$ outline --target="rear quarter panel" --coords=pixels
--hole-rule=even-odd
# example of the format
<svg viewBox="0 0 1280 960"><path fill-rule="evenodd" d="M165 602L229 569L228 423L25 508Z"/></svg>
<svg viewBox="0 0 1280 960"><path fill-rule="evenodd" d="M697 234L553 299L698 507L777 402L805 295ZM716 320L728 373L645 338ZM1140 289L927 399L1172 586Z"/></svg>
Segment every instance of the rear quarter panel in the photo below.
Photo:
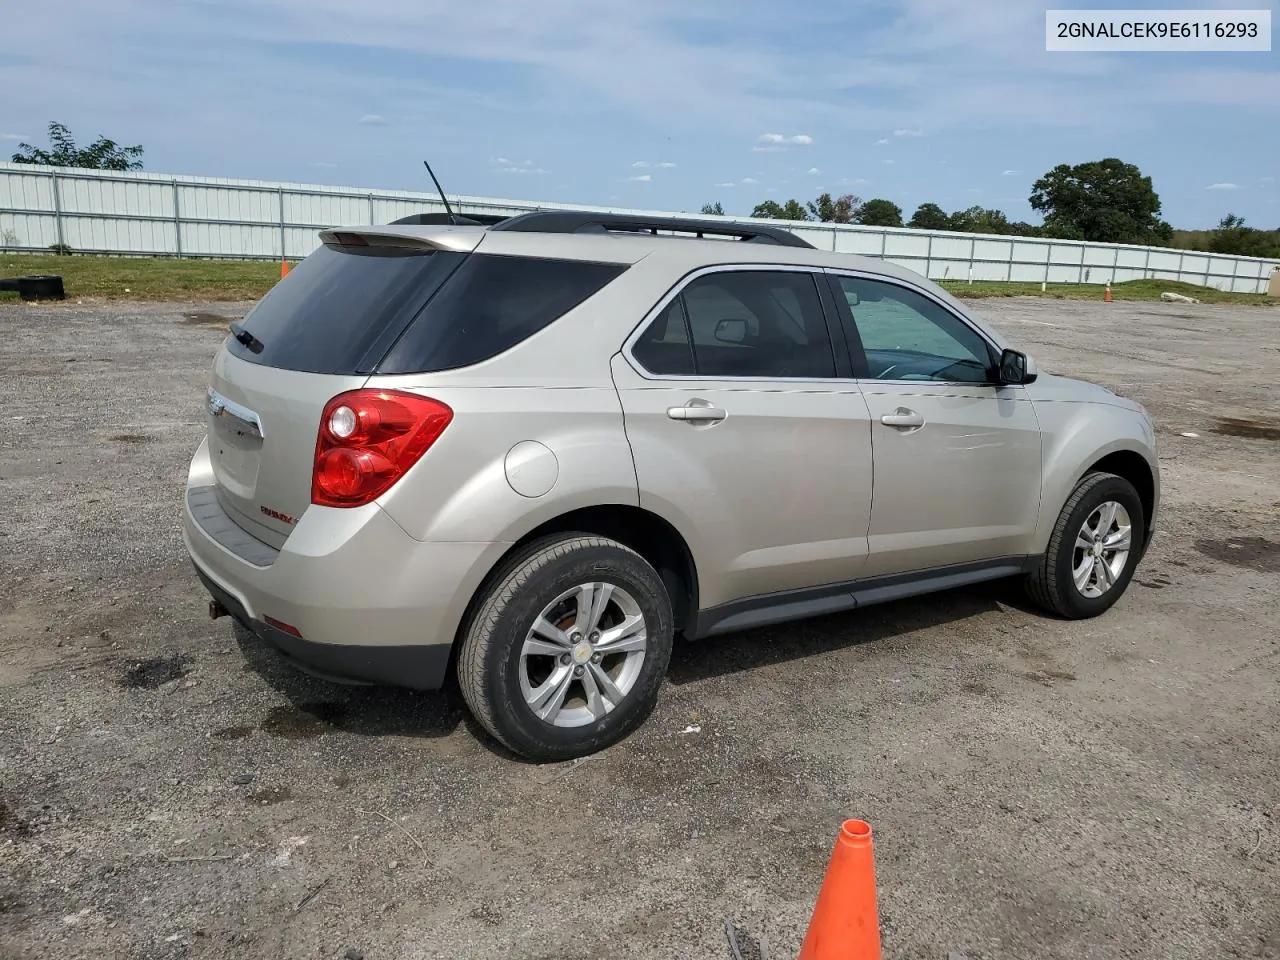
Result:
<svg viewBox="0 0 1280 960"><path fill-rule="evenodd" d="M635 470L623 428L622 409L612 385L575 388L512 386L462 386L411 378L375 378L369 384L417 392L448 404L454 411L453 421L430 449L379 502L409 535L420 541L514 542L545 522L574 509L612 503L636 505L638 500Z"/></svg>

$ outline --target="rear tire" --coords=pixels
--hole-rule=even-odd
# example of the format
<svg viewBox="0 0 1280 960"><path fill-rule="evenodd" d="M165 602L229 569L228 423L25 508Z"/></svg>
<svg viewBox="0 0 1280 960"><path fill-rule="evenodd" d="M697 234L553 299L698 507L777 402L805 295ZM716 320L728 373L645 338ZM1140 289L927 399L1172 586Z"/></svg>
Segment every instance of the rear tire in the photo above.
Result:
<svg viewBox="0 0 1280 960"><path fill-rule="evenodd" d="M1045 553L1025 584L1029 597L1044 609L1069 619L1085 619L1103 614L1122 596L1131 579L1145 543L1145 518L1141 499L1130 482L1111 473L1091 472L1081 480L1061 510Z"/></svg>
<svg viewBox="0 0 1280 960"><path fill-rule="evenodd" d="M460 690L475 719L502 744L520 756L538 762L569 760L605 749L634 732L653 711L670 656L674 634L671 603L658 573L639 554L618 542L587 534L566 534L535 542L512 558L489 583L464 631L457 669Z"/></svg>

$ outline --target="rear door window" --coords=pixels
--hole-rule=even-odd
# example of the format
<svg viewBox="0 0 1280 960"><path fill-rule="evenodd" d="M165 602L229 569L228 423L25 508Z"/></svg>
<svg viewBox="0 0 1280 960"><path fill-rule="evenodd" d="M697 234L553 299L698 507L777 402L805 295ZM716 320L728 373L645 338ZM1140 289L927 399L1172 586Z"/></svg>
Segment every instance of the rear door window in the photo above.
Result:
<svg viewBox="0 0 1280 960"><path fill-rule="evenodd" d="M464 254L411 247L384 247L342 246L326 244L304 259L248 313L240 326L262 344L260 353L231 337L226 349L241 359L278 368L311 373L347 375L366 372L367 355L389 336L398 334L465 258Z"/></svg>
<svg viewBox="0 0 1280 960"><path fill-rule="evenodd" d="M468 366L498 355L541 330L606 286L626 269L623 265L584 261L483 254L471 254L433 298L379 365L379 374L398 374L441 371Z"/></svg>

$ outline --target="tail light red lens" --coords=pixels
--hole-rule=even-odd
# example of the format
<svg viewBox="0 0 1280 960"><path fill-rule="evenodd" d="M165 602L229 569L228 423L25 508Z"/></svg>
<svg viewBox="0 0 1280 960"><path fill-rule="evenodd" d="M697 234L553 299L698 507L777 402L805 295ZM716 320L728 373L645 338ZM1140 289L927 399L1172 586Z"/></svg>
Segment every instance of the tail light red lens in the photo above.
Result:
<svg viewBox="0 0 1280 960"><path fill-rule="evenodd" d="M447 405L433 399L402 391L362 389L341 394L328 401L323 411L316 446L311 500L317 506L352 507L369 503L390 489L417 461L440 436L452 420L453 412Z"/></svg>

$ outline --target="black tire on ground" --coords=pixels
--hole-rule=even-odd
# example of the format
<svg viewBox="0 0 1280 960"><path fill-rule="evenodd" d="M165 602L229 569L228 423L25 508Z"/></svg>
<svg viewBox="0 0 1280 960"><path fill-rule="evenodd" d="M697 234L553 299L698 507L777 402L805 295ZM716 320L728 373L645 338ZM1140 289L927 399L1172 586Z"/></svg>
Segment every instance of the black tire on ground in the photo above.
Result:
<svg viewBox="0 0 1280 960"><path fill-rule="evenodd" d="M32 302L38 301L65 300L65 292L63 278L57 274L18 277L18 292L22 300Z"/></svg>
<svg viewBox="0 0 1280 960"><path fill-rule="evenodd" d="M1025 586L1031 599L1045 609L1068 619L1084 619L1097 616L1109 609L1124 593L1140 560L1145 539L1146 520L1141 499L1130 482L1110 473L1092 472L1083 477L1060 512L1045 553L1035 570L1028 576ZM1128 512L1131 523L1131 545L1125 566L1110 589L1098 597L1087 597L1076 587L1072 573L1077 534L1098 507L1109 501L1118 502Z"/></svg>
<svg viewBox="0 0 1280 960"><path fill-rule="evenodd" d="M586 533L561 534L532 543L510 559L491 580L464 629L456 666L460 690L475 719L495 738L514 753L534 762L564 761L597 752L627 737L649 717L656 703L672 650L674 626L670 599L656 570L637 553L618 542ZM599 582L619 587L635 600L644 619L649 640L640 669L625 699L602 717L579 726L557 726L540 718L528 704L521 689L523 643L535 620L558 596L582 584Z"/></svg>

